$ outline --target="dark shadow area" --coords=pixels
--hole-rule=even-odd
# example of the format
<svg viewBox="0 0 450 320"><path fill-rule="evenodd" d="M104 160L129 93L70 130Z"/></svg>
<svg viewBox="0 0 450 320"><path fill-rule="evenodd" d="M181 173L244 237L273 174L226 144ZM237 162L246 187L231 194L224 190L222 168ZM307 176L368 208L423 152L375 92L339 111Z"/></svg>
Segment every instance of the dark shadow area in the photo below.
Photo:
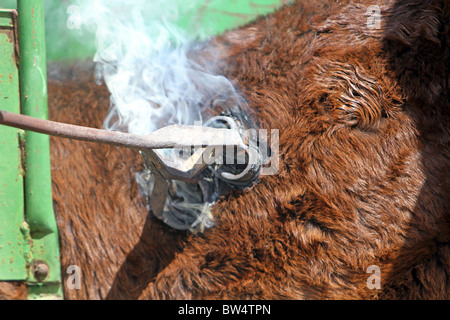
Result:
<svg viewBox="0 0 450 320"><path fill-rule="evenodd" d="M177 231L168 227L159 221L149 212L139 241L128 254L125 261L119 269L109 292L105 299L108 300L117 300L121 299L132 300L136 300L140 298L149 285L155 278L174 258L176 253L179 251L187 233Z"/></svg>
<svg viewBox="0 0 450 320"><path fill-rule="evenodd" d="M388 16L384 37L384 49L389 58L391 70L395 73L406 99L405 110L414 121L418 132L420 159L419 168L425 178L409 222L410 227L404 239L404 246L397 254L393 270L382 279L384 291L380 298L387 299L450 299L450 220L449 199L450 137L449 126L450 102L449 98L450 34L450 2L445 0L426 1L420 0L396 2Z"/></svg>

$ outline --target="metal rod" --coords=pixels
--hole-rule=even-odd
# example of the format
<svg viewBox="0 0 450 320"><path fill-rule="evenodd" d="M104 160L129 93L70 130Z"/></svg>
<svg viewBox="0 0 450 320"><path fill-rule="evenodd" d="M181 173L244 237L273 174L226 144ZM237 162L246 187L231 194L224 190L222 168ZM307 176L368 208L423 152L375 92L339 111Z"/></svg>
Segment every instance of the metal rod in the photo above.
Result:
<svg viewBox="0 0 450 320"><path fill-rule="evenodd" d="M29 131L78 140L94 142L129 148L141 150L150 149L167 149L172 148L218 146L243 146L242 140L239 134L234 130L195 126L179 125L168 126L158 130L147 136L142 136L126 133L92 128L50 121L4 111L0 111L0 124L14 127Z"/></svg>

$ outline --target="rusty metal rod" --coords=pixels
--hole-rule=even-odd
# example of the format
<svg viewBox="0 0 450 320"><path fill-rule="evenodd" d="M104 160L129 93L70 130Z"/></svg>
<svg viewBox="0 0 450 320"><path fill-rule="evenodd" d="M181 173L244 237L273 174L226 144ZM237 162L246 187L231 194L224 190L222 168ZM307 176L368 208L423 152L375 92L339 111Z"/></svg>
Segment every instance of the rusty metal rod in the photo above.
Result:
<svg viewBox="0 0 450 320"><path fill-rule="evenodd" d="M164 149L190 147L225 146L242 146L243 144L241 137L235 130L185 125L173 125L162 128L146 136L142 136L126 133L92 128L68 124L35 118L23 115L0 110L0 124L45 134L72 139L106 144L140 150L149 149Z"/></svg>

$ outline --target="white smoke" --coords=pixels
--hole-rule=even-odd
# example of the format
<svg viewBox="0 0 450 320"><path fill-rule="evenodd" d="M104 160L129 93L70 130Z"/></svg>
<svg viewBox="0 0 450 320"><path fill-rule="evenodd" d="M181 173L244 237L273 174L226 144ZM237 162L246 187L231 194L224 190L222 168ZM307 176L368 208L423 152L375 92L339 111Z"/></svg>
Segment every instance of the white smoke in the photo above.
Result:
<svg viewBox="0 0 450 320"><path fill-rule="evenodd" d="M210 47L195 43L195 35L200 33L176 27L181 16L195 18L195 12L179 11L175 0L82 0L81 5L83 11L84 25L96 33L97 52L94 59L96 66L96 77L99 82L104 81L111 94L111 108L104 122L104 127L109 130L125 131L140 135L146 135L162 127L173 124L194 124L214 115L209 109L226 109L246 106L228 79L215 73L217 53ZM211 207L219 195L219 185L218 176L204 180L202 184L210 189L206 192L197 184L186 184L180 181L171 181L171 189L176 191L176 197L168 196L162 213L158 213L167 224L178 229L202 229L213 225ZM158 186L153 185L149 169L135 175L144 195L151 196L150 191ZM159 155L177 166L176 152L172 153L168 150L158 150Z"/></svg>
<svg viewBox="0 0 450 320"><path fill-rule="evenodd" d="M237 98L232 85L225 77L214 74L214 61L209 60L207 64L195 62L187 56L195 44L194 33L178 28L176 24L180 18L193 13L188 10L180 12L175 0L80 0L84 26L95 33L97 50L94 60L96 64L96 78L98 82L104 81L111 94L111 108L104 122L104 127L109 130L119 130L141 135L146 135L161 127L173 124L191 124L202 120L202 112L216 101ZM209 52L209 59L214 55Z"/></svg>

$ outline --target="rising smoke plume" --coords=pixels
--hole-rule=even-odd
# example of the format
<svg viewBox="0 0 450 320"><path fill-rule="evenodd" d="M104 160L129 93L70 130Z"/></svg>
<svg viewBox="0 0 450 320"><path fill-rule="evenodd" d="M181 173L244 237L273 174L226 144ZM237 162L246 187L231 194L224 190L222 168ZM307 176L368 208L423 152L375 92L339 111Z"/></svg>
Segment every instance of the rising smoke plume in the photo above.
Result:
<svg viewBox="0 0 450 320"><path fill-rule="evenodd" d="M189 53L193 50L201 51L195 43L196 39L191 36L192 32L180 29L176 24L181 15L191 14L188 8L181 12L175 0L137 0L133 1L119 0L80 0L84 27L95 33L97 50L94 60L96 64L96 78L98 82L104 82L111 93L111 108L104 122L104 127L109 130L125 131L136 134L146 135L161 127L173 124L192 124L203 120L202 113L218 101L232 99L239 99L230 81L224 77L215 73L214 52L208 52L208 62L197 55L195 61L189 58Z"/></svg>

